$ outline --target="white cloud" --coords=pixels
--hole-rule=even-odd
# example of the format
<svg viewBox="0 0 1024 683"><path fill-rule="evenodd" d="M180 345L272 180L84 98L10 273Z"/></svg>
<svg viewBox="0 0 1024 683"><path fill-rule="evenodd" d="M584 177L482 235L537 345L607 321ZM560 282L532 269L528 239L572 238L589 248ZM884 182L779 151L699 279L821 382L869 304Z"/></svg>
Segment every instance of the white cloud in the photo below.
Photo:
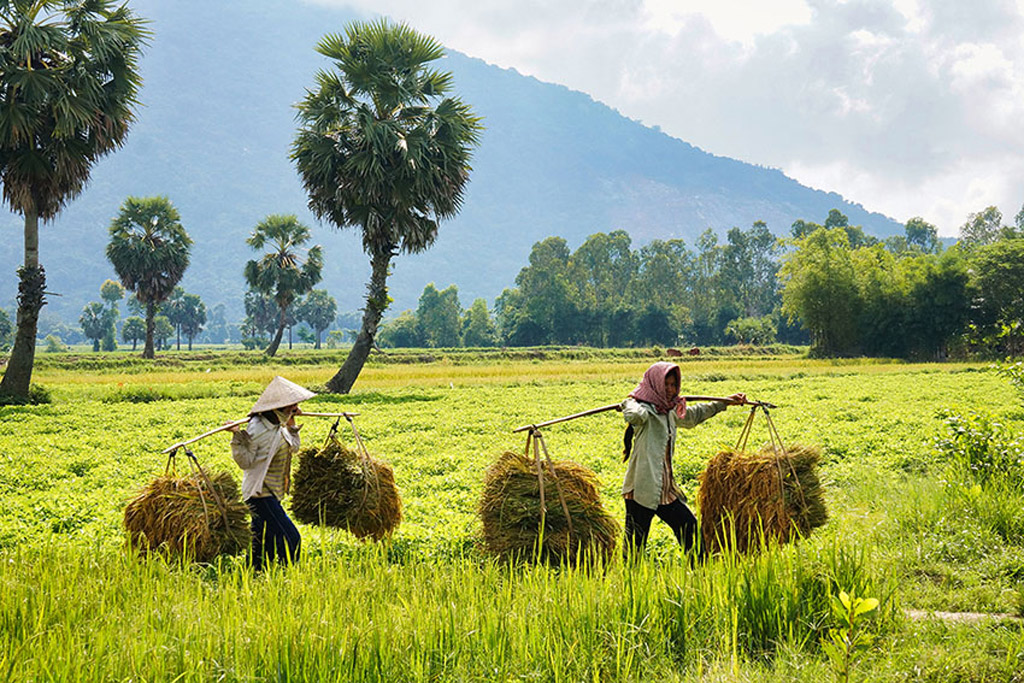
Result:
<svg viewBox="0 0 1024 683"><path fill-rule="evenodd" d="M942 234L953 235L968 213L994 203L1011 217L1024 199L1024 189L1016 182L1024 168L1024 79L1024 0L768 0L582 0L572 3L482 0L309 0L322 4L344 5L369 15L379 12L414 25L456 50L585 92L625 113L714 153L777 167L808 185L843 193L847 198L902 220L917 214L938 225Z"/></svg>
<svg viewBox="0 0 1024 683"><path fill-rule="evenodd" d="M709 24L717 35L728 41L750 43L756 36L770 34L785 26L808 23L812 12L804 0L781 0L753 3L748 0L647 0L643 4L640 26L645 30L675 35L697 18L701 18Z"/></svg>

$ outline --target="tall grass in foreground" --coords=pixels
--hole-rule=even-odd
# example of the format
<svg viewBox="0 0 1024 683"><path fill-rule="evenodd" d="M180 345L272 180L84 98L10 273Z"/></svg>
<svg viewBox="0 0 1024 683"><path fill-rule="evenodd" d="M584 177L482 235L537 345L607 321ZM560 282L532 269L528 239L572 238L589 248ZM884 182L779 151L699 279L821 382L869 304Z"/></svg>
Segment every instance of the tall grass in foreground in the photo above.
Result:
<svg viewBox="0 0 1024 683"><path fill-rule="evenodd" d="M353 681L498 680L675 680L699 676L705 670L768 667L780 649L821 663L817 640L831 622L829 595L850 588L884 600L873 630L887 633L893 627L897 610L890 585L873 573L862 552L832 547L816 550L809 546L768 552L756 559L718 559L693 569L682 557L588 570L511 567L468 559L437 563L391 564L385 550L370 547L306 558L301 565L256 576L243 567L183 568L111 553L61 552L46 548L20 549L0 557L0 680L240 680Z"/></svg>

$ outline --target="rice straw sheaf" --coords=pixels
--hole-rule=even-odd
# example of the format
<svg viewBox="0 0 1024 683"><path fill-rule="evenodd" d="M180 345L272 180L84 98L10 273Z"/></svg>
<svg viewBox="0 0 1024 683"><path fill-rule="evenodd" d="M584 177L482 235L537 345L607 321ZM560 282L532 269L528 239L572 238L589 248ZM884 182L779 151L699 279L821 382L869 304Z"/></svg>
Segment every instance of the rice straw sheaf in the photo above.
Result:
<svg viewBox="0 0 1024 683"><path fill-rule="evenodd" d="M158 553L170 558L182 558L193 562L208 563L220 555L236 555L249 547L251 537L248 521L248 508L240 499L239 487L229 472L214 472L209 474L213 489L225 506L223 512L205 481L197 474L181 477L166 474L151 481L125 508L124 526L128 534L130 546L143 554Z"/></svg>
<svg viewBox="0 0 1024 683"><path fill-rule="evenodd" d="M392 468L387 463L370 456L364 460L358 453L346 447L332 436L323 447L312 447L301 450L298 455L298 467L294 476L291 509L296 519L305 523L349 529L357 538L380 540L391 534L402 520L402 505Z"/></svg>
<svg viewBox="0 0 1024 683"><path fill-rule="evenodd" d="M562 490L572 523L572 534L558 495L555 481L548 463L543 464L546 509L543 537L538 548L541 518L540 491L535 461L521 453L505 452L486 472L483 492L478 507L483 527L484 544L487 551L507 561L531 561L538 558L551 565L570 564L598 558L607 561L613 553L620 530L617 523L601 505L597 477L590 469L570 461L554 461L554 471Z"/></svg>
<svg viewBox="0 0 1024 683"><path fill-rule="evenodd" d="M713 457L699 479L698 503L701 513L701 527L705 547L710 553L732 548L741 553L755 552L766 545L789 542L808 535L827 521L823 490L817 472L821 452L812 446L790 445L778 454L769 446L755 453L727 449Z"/></svg>

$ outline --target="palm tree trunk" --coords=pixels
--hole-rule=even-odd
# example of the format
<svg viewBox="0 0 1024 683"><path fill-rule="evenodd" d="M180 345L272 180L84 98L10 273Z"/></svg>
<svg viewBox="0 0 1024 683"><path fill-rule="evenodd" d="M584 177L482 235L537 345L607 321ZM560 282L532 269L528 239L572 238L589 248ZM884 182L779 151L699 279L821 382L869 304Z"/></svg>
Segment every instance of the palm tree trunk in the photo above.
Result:
<svg viewBox="0 0 1024 683"><path fill-rule="evenodd" d="M156 307L156 303L150 300L146 305L146 328L145 345L142 357L147 359L151 359L155 358L154 343L154 338Z"/></svg>
<svg viewBox="0 0 1024 683"><path fill-rule="evenodd" d="M371 260L372 270L361 329L351 350L341 368L326 384L328 390L333 393L348 394L355 382L373 346L375 336L383 314L389 303L386 282L391 259L395 251L393 247L389 246L374 253Z"/></svg>
<svg viewBox="0 0 1024 683"><path fill-rule="evenodd" d="M45 274L39 263L38 240L38 213L33 209L25 212L24 235L24 266L19 271L19 284L16 337L6 371L0 384L0 396L6 396L21 401L28 399L35 354L37 326L39 312L44 304Z"/></svg>
<svg viewBox="0 0 1024 683"><path fill-rule="evenodd" d="M316 338L315 349L321 349L321 344L322 330L318 329L316 331Z"/></svg>
<svg viewBox="0 0 1024 683"><path fill-rule="evenodd" d="M274 338L270 345L266 350L265 353L268 357L273 357L276 353L282 340L285 327L286 317L286 308L281 308L281 310L278 327Z"/></svg>

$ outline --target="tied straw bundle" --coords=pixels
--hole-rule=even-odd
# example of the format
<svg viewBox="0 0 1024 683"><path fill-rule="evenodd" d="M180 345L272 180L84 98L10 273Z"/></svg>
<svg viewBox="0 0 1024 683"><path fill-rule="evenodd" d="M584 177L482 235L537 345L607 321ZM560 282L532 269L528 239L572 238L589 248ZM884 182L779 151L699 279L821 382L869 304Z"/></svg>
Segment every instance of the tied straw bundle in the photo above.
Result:
<svg viewBox="0 0 1024 683"><path fill-rule="evenodd" d="M193 471L187 476L178 477L174 467L174 451L169 458L165 473L147 484L125 508L124 521L129 545L142 554L156 553L168 558L180 558L193 562L210 563L219 555L235 555L247 549L251 538L248 523L248 508L241 500L238 486L231 474L222 471L207 475L191 452L185 450Z"/></svg>
<svg viewBox="0 0 1024 683"><path fill-rule="evenodd" d="M359 539L371 538L378 541L390 535L402 520L402 507L392 468L385 462L372 457L367 452L351 417L346 416L353 430L357 446L356 452L347 448L336 437L338 422L334 424L323 446L303 449L298 454L299 464L295 474L291 508L294 515L301 522L347 529Z"/></svg>
<svg viewBox="0 0 1024 683"><path fill-rule="evenodd" d="M784 446L765 407L771 443L757 452L746 452L745 447L758 406L754 406L736 447L724 450L713 457L699 479L698 504L700 508L703 542L708 553L731 549L739 553L750 553L774 543L784 544L806 536L827 521L824 493L817 471L821 451L813 447L798 445Z"/></svg>
<svg viewBox="0 0 1024 683"><path fill-rule="evenodd" d="M487 471L478 510L482 523L485 549L505 561L540 561L554 566L601 558L604 562L611 558L620 531L618 525L601 504L597 476L590 469L570 461L552 462L539 431L530 430L525 453L505 452ZM534 458L528 457L531 438L534 445ZM544 448L545 462L541 461L538 444ZM557 493L557 502L547 503L552 493Z"/></svg>

